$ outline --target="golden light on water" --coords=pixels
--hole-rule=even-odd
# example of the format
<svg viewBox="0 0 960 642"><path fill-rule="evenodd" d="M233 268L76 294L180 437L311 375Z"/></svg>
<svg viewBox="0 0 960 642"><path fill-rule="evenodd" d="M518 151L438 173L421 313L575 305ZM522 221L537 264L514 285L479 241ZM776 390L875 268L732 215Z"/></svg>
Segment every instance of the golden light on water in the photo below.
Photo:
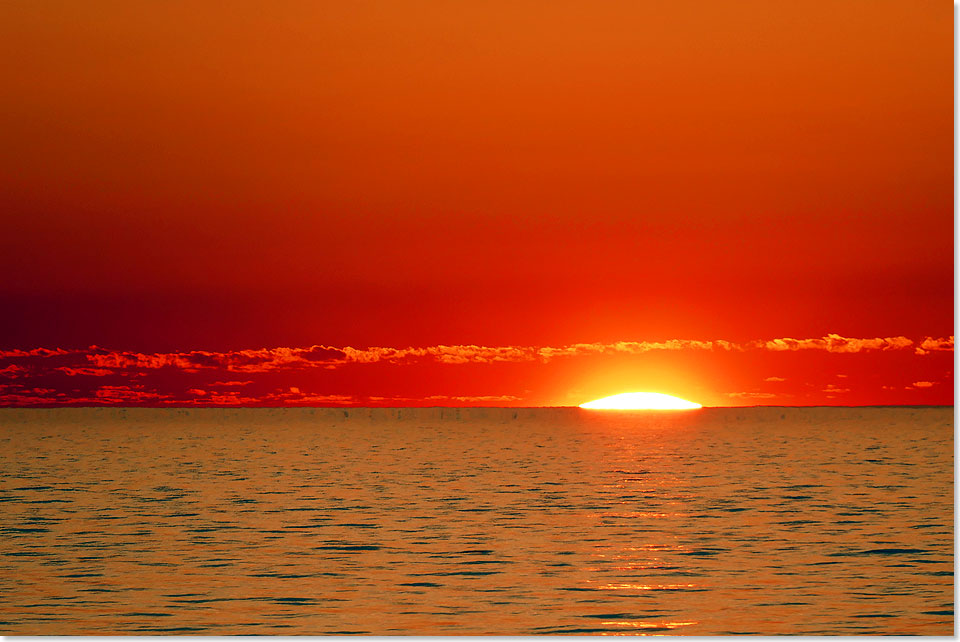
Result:
<svg viewBox="0 0 960 642"><path fill-rule="evenodd" d="M578 407L588 409L639 410L651 409L666 410L698 409L702 407L701 404L689 401L670 395L651 392L632 392L613 395L582 404Z"/></svg>

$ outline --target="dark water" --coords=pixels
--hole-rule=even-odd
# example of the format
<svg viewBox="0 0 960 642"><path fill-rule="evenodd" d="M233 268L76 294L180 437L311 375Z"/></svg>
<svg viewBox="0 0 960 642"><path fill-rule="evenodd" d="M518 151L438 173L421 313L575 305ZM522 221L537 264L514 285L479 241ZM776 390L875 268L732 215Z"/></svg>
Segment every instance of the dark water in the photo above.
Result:
<svg viewBox="0 0 960 642"><path fill-rule="evenodd" d="M0 410L0 632L12 634L479 634L652 633L953 634L953 408L784 409L769 408L633 413L555 409L342 410Z"/></svg>

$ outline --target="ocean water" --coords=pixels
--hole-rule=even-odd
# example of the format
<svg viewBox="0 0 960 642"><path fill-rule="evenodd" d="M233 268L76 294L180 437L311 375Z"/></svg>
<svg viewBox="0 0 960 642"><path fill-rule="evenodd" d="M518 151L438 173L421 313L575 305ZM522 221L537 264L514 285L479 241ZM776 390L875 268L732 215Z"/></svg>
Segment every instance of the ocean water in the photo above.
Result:
<svg viewBox="0 0 960 642"><path fill-rule="evenodd" d="M616 412L573 409L304 409L188 410L112 409L0 410L0 632L10 634L782 634L953 634L953 408L757 408L664 412Z"/></svg>

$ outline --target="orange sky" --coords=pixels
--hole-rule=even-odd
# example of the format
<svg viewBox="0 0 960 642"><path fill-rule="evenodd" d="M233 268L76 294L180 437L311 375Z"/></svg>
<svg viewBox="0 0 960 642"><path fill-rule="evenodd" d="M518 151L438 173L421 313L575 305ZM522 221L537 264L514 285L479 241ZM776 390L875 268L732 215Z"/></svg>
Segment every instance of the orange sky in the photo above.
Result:
<svg viewBox="0 0 960 642"><path fill-rule="evenodd" d="M0 403L221 403L567 404L638 388L689 396L704 403L953 403L953 16L950 4L922 0L819 2L432 2L11 2L0 5L0 53L8 63L0 78L0 192L4 231L0 238ZM559 348L576 344L657 343L673 339L733 342L744 349L603 350L553 359L442 362L432 353L402 360L267 368L238 380L218 356L216 368L117 366L107 374L66 374L106 353L170 354L275 349L461 346ZM748 347L776 339L820 340L832 334L848 339L909 338L908 347L776 350ZM250 380L229 401L213 383ZM71 356L10 356L39 348L69 350ZM916 350L928 336L949 350Z"/></svg>

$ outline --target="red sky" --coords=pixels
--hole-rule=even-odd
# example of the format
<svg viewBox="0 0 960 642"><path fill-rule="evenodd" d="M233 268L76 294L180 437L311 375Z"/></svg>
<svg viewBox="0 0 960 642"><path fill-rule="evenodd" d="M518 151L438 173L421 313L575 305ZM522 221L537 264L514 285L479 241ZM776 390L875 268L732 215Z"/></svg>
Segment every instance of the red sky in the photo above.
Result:
<svg viewBox="0 0 960 642"><path fill-rule="evenodd" d="M95 2L12 2L1 5L0 146L0 404L115 403L177 404L568 405L627 390L657 390L713 405L953 403L953 6L935 1L676 2Z"/></svg>

